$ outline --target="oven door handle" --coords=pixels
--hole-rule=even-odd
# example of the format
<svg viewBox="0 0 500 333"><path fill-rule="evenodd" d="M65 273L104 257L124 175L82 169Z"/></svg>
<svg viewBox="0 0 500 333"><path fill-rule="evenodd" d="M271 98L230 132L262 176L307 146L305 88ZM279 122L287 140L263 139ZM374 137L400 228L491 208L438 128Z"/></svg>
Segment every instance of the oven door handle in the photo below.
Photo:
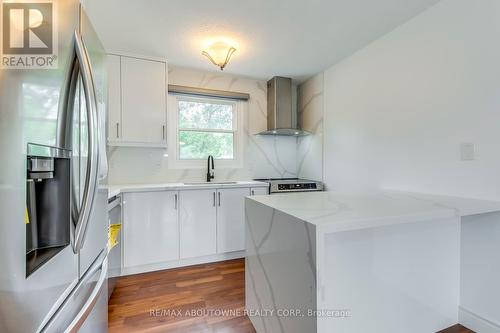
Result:
<svg viewBox="0 0 500 333"><path fill-rule="evenodd" d="M120 206L122 205L121 201L121 197L114 197L112 201L108 203L108 212L112 210L118 206Z"/></svg>

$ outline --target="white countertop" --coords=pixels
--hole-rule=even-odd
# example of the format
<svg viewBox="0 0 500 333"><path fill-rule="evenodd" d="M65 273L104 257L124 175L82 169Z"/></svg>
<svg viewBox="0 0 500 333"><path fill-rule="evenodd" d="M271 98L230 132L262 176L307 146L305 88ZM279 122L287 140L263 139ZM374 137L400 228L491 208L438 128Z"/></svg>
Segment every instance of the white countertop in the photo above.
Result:
<svg viewBox="0 0 500 333"><path fill-rule="evenodd" d="M223 188L259 187L269 187L268 183L256 181L242 181L226 182L222 181L220 182L214 181L216 182L205 183L201 182L171 183L136 184L126 184L108 185L108 198L110 198L124 192L138 192L151 191L174 190L191 190L200 189Z"/></svg>
<svg viewBox="0 0 500 333"><path fill-rule="evenodd" d="M112 198L120 194L121 193L119 188L116 188L112 186L108 186L108 199Z"/></svg>
<svg viewBox="0 0 500 333"><path fill-rule="evenodd" d="M360 229L386 225L399 224L450 218L500 211L500 202L474 199L392 191L381 191L372 193L309 192L281 194L266 196L253 196L248 199L253 200L320 227L324 227L331 231L343 231Z"/></svg>

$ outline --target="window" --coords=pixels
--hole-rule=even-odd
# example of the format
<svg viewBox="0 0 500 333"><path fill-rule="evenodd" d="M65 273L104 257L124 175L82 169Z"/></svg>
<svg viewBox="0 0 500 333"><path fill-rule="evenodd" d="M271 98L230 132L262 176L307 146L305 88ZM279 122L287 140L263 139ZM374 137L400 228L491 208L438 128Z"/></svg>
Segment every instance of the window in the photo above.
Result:
<svg viewBox="0 0 500 333"><path fill-rule="evenodd" d="M241 102L229 100L181 95L171 95L173 109L175 116L170 122L175 124L175 128L170 127L170 132L175 132L175 141L172 135L169 139L171 143L175 142L175 164L179 167L206 167L206 160L209 155L213 155L215 159L219 161L219 166L235 167L240 163L241 143L241 127L239 111ZM174 147L169 143L171 153Z"/></svg>

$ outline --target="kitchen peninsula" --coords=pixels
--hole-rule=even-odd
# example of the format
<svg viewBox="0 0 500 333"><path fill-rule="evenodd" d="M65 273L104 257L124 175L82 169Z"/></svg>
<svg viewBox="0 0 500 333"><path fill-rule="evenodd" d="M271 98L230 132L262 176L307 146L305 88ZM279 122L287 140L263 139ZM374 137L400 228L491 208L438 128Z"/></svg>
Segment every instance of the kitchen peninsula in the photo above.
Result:
<svg viewBox="0 0 500 333"><path fill-rule="evenodd" d="M390 191L367 194L351 194L332 192L247 197L245 205L246 221L246 307L250 314L273 309L271 316L251 316L251 321L258 332L326 332L435 332L471 318L475 309L486 303L496 309L500 307L499 295L492 295L487 283L500 280L499 248L492 235L500 230L500 202ZM497 257L490 265L474 265L474 259ZM474 246L482 236L482 246Z"/></svg>

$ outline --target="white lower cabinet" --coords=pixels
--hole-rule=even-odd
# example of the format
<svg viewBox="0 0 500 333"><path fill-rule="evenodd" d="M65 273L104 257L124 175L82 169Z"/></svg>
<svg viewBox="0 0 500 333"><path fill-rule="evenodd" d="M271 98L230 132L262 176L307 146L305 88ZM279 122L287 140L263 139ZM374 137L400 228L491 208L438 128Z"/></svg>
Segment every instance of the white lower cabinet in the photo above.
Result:
<svg viewBox="0 0 500 333"><path fill-rule="evenodd" d="M256 188L251 188L250 190L250 194L251 196L258 195L267 195L268 193L268 188L266 187L260 187Z"/></svg>
<svg viewBox="0 0 500 333"><path fill-rule="evenodd" d="M245 197L250 195L250 188L230 188L228 189L219 189L217 192L217 253L223 253L244 250L245 248Z"/></svg>
<svg viewBox="0 0 500 333"><path fill-rule="evenodd" d="M217 189L187 190L180 191L180 259L211 255L217 252L216 246L217 244L216 237L217 235L216 228L217 206L216 208L217 197Z"/></svg>
<svg viewBox="0 0 500 333"><path fill-rule="evenodd" d="M247 188L219 188L172 191L128 192L123 194L123 266L135 272L143 272L168 262L169 267L175 266L175 262L181 259L194 258L245 250L245 197L251 195L267 195L267 187Z"/></svg>
<svg viewBox="0 0 500 333"><path fill-rule="evenodd" d="M123 214L124 218L123 225L123 243L124 267L131 267L175 260L179 260L179 222L178 217L179 191L158 191L156 192L148 192L126 193L124 195Z"/></svg>

